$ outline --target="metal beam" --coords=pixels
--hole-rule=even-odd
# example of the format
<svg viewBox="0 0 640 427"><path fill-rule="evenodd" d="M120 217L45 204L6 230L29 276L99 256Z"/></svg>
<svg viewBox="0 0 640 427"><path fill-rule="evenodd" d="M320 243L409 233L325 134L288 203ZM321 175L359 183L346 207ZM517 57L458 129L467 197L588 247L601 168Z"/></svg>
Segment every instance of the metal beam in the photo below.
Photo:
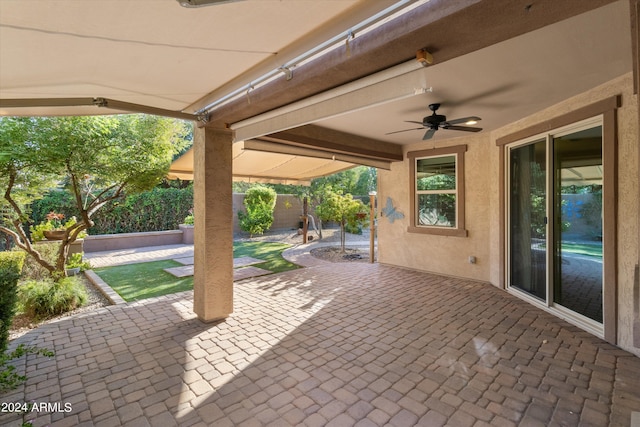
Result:
<svg viewBox="0 0 640 427"><path fill-rule="evenodd" d="M346 133L314 125L306 125L293 129L274 133L260 138L267 141L324 151L334 154L344 154L364 158L393 162L404 160L402 146L382 141Z"/></svg>
<svg viewBox="0 0 640 427"><path fill-rule="evenodd" d="M141 113L192 121L203 119L195 115L172 110L168 110L144 105L131 103L100 97L85 97L83 98L39 98L17 99L0 99L0 108L16 108L49 107L91 106L110 109L132 113Z"/></svg>

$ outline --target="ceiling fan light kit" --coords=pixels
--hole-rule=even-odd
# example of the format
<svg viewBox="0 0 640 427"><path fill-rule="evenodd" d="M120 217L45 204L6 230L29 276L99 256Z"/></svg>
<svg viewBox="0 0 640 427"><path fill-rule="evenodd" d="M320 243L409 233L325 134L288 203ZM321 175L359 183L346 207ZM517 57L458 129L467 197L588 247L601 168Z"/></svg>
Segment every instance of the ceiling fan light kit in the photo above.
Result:
<svg viewBox="0 0 640 427"><path fill-rule="evenodd" d="M391 132L386 134L387 135L409 131L427 129L427 130L422 139L427 140L432 138L437 130L441 129L471 132L478 132L482 130L482 128L463 126L458 125L461 124L468 125L475 124L482 119L476 116L472 116L449 120L444 115L436 114L441 104L437 103L429 104L429 108L432 112L430 116L425 116L421 122L415 121L406 121L404 122L419 124L423 126L421 127Z"/></svg>

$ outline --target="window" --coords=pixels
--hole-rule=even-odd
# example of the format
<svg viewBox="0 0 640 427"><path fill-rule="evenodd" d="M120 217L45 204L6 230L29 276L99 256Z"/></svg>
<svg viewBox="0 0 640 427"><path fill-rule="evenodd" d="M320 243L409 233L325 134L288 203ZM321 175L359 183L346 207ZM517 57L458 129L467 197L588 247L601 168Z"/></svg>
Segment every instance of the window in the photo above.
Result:
<svg viewBox="0 0 640 427"><path fill-rule="evenodd" d="M407 153L411 164L410 170L412 191L411 222L408 231L418 233L457 236L467 236L467 232L464 228L464 154L466 150L466 145L413 152Z"/></svg>

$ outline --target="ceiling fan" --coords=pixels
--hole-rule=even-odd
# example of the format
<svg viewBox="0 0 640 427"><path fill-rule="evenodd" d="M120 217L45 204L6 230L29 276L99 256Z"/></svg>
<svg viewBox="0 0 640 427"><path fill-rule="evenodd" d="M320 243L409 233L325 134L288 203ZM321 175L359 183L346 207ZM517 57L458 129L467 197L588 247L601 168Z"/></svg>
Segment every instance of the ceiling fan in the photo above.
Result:
<svg viewBox="0 0 640 427"><path fill-rule="evenodd" d="M440 106L440 103L429 104L429 109L433 112L432 115L423 118L422 122L414 121L404 121L408 123L414 123L422 125L422 127L402 130L388 133L386 135L409 131L427 129L427 130L422 139L425 140L432 138L436 131L439 129L453 130L471 132L478 132L482 130L481 128L466 126L460 126L459 124L471 125L476 123L482 119L476 116L472 116L450 120L447 120L446 116L437 114L436 112Z"/></svg>

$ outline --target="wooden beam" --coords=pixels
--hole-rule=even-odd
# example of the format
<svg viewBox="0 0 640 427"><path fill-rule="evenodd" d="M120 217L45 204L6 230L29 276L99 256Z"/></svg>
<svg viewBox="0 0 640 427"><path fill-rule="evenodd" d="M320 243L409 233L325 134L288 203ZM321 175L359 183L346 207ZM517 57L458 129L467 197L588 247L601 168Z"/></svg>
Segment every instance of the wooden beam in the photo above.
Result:
<svg viewBox="0 0 640 427"><path fill-rule="evenodd" d="M562 1L554 0L538 0L534 2L507 0L431 0L408 13L362 35L318 58L296 68L293 79L287 80L284 75L263 86L254 88L249 97L241 97L212 112L208 126L214 127L238 122L306 98L397 65L415 58L417 49L426 48L433 56L435 64L441 63L609 4L617 0Z"/></svg>
<svg viewBox="0 0 640 427"><path fill-rule="evenodd" d="M391 162L383 160L361 157L357 156L314 149L298 146L280 143L261 140L250 140L243 142L243 149L245 150L284 154L288 155L324 159L330 159L360 165L374 167L380 169L391 170Z"/></svg>
<svg viewBox="0 0 640 427"><path fill-rule="evenodd" d="M282 144L315 149L328 152L345 154L365 158L389 161L403 161L403 155L402 148L400 145L346 133L314 125L307 125L279 132L262 137L261 139Z"/></svg>

